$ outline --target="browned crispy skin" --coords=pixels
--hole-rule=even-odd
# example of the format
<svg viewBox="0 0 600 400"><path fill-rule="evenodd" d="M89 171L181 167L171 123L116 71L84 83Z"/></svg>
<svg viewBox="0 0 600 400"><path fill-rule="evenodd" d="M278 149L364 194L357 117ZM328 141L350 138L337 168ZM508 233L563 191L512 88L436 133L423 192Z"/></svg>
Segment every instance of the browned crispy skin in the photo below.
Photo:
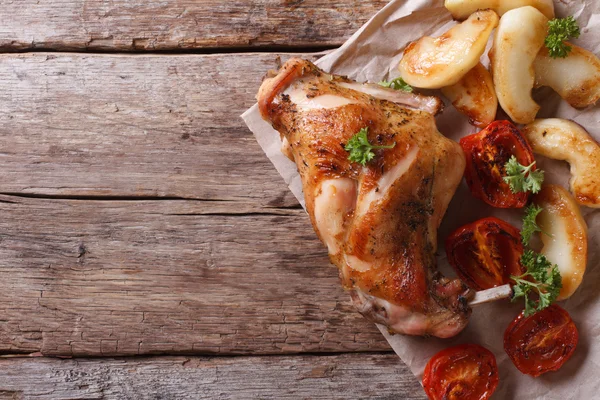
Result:
<svg viewBox="0 0 600 400"><path fill-rule="evenodd" d="M345 78L324 73L308 61L293 58L284 65L278 75L264 82L258 94L259 107L262 115L289 143L287 149L295 161L302 180L307 209L316 232L328 247L331 261L339 268L344 287L349 289L360 312L376 321L384 323L394 332L448 337L458 333L466 325L470 311L465 300L472 294L460 281L444 279L437 271L435 257L438 226L464 171L464 155L458 145L440 134L430 113L378 98L343 85L352 82ZM396 144L393 149L375 150L376 156L366 167L349 160L345 145L361 128L368 128L369 143L381 145ZM302 89L304 101L317 100L329 95L347 99L350 103L335 107L307 107L297 104L286 90L292 86Z"/></svg>

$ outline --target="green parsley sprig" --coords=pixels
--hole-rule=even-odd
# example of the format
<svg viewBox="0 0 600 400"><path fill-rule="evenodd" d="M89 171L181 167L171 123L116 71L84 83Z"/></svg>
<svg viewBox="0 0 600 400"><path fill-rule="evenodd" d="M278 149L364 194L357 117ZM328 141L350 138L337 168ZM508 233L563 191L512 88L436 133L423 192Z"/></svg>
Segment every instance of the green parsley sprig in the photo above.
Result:
<svg viewBox="0 0 600 400"><path fill-rule="evenodd" d="M365 127L352 137L344 147L349 153L348 159L353 162L358 162L364 166L375 157L375 153L371 150L376 149L390 149L396 146L395 141L392 145L382 146L374 146L369 143L367 133L368 135L368 127Z"/></svg>
<svg viewBox="0 0 600 400"><path fill-rule="evenodd" d="M564 18L557 18L553 19L548 22L548 33L545 39L545 45L548 49L550 57L555 58L566 58L572 49L565 41L571 38L578 38L580 35L580 29L576 20L571 16Z"/></svg>
<svg viewBox="0 0 600 400"><path fill-rule="evenodd" d="M531 171L536 164L535 160L530 166L525 166L519 163L514 154L505 165L506 176L502 178L509 186L512 193L527 192L538 193L541 189L542 184L544 180L544 171L540 170Z"/></svg>
<svg viewBox="0 0 600 400"><path fill-rule="evenodd" d="M537 225L536 219L543 209L542 207L532 204L525 209L525 215L523 221L523 226L521 232L522 243L525 245L528 245L531 239L532 235L536 232L543 232L541 228Z"/></svg>
<svg viewBox="0 0 600 400"><path fill-rule="evenodd" d="M413 92L413 87L408 84L404 81L402 77L398 77L390 81L381 80L378 84L384 87L391 88L397 90L401 90L407 92Z"/></svg>
<svg viewBox="0 0 600 400"><path fill-rule="evenodd" d="M523 226L521 230L522 243L526 246L528 245L532 237L535 232L540 232L552 238L552 235L542 230L537 223L537 217L543 210L543 208L534 204L530 204L525 210L525 215L523 221Z"/></svg>
<svg viewBox="0 0 600 400"><path fill-rule="evenodd" d="M531 250L526 250L519 261L527 268L527 272L520 276L510 276L517 283L513 287L513 295L511 301L514 302L522 297L525 299L525 306L524 313L526 317L544 309L553 303L559 295L562 284L561 276L557 265L553 265L544 255L535 252ZM533 300L529 294L537 294L538 300Z"/></svg>

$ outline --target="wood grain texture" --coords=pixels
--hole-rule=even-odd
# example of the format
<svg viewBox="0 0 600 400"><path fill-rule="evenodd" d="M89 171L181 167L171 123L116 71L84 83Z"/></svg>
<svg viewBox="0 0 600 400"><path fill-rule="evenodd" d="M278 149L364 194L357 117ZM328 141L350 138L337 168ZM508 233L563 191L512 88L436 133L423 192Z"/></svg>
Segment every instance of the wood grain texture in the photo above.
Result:
<svg viewBox="0 0 600 400"><path fill-rule="evenodd" d="M0 55L0 167L0 192L69 196L115 196L177 198L254 202L258 209L297 205L296 201L239 116L255 102L254 98L263 76L270 69L277 68L280 58L277 54L245 54L166 56L105 55L31 53Z"/></svg>
<svg viewBox="0 0 600 400"><path fill-rule="evenodd" d="M422 400L426 398L420 385L398 358L392 354L345 354L332 356L299 356L212 358L186 357L152 357L148 358L63 360L42 358L0 360L0 399L64 400L69 399L210 399L228 400L239 399L385 399Z"/></svg>
<svg viewBox="0 0 600 400"><path fill-rule="evenodd" d="M3 22L0 28L0 48L4 50L42 49L71 50L81 50L85 49L121 51L199 49L216 48L245 48L271 46L295 47L318 46L339 46L366 21L386 4L387 0L364 1L356 0L257 0L247 1L193 0L20 0L3 2L0 13Z"/></svg>
<svg viewBox="0 0 600 400"><path fill-rule="evenodd" d="M182 201L97 201L34 199L0 196L0 279L0 353L35 353L63 356L98 356L152 354L265 354L389 350L388 345L374 326L353 310L347 294L341 289L336 269L329 265L325 249L315 237L304 210L276 210L270 214L253 212L253 207L228 202Z"/></svg>

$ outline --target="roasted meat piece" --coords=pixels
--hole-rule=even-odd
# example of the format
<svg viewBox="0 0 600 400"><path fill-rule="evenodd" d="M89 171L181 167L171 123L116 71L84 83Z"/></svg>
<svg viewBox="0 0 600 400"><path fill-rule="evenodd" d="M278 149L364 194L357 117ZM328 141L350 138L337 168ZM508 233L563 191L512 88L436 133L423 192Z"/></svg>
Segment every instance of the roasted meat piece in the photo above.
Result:
<svg viewBox="0 0 600 400"><path fill-rule="evenodd" d="M349 290L354 303L363 315L388 327L391 332L415 335L454 336L466 326L471 309L466 304L472 293L460 280L445 279L436 269L437 230L448 205L463 175L465 159L460 146L438 133L433 115L441 109L440 99L393 90L370 84L363 85L342 77L325 73L308 61L295 58L288 61L276 75L264 81L257 96L261 114L282 136L283 150L296 164L302 180L307 209L316 233L327 247L331 261L339 268L343 286ZM363 128L367 128L370 143L376 145L396 144L393 148L375 150L375 157L365 165L349 161L345 146L352 137Z"/></svg>

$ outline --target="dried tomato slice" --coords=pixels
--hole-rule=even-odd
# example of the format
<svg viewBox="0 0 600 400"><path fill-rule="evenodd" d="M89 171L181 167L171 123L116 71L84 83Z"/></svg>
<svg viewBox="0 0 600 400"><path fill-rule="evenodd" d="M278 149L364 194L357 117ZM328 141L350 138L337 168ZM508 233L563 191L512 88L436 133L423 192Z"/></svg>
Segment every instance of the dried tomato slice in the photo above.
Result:
<svg viewBox="0 0 600 400"><path fill-rule="evenodd" d="M511 156L515 156L522 165L529 166L535 160L530 146L517 128L508 121L495 121L478 133L464 137L459 142L466 156L465 180L474 196L495 207L504 208L521 208L525 206L529 197L529 193L512 193L509 186L502 178L506 175L505 166Z"/></svg>
<svg viewBox="0 0 600 400"><path fill-rule="evenodd" d="M578 331L568 312L559 306L554 304L531 316L527 317L522 313L509 325L504 335L504 349L515 365L522 373L536 377L550 371L557 371L572 356L578 343Z"/></svg>
<svg viewBox="0 0 600 400"><path fill-rule="evenodd" d="M462 281L471 288L478 290L483 290L509 283L511 275L519 276L524 273L525 269L520 262L520 258L524 250L519 230L506 222L494 217L489 217L474 222L458 229L446 239L446 252L448 261Z"/></svg>
<svg viewBox="0 0 600 400"><path fill-rule="evenodd" d="M495 357L490 351L479 345L473 344L465 344L443 350L430 359L424 371L423 386L429 398L433 400L488 400L498 386L499 379L497 365Z"/></svg>

